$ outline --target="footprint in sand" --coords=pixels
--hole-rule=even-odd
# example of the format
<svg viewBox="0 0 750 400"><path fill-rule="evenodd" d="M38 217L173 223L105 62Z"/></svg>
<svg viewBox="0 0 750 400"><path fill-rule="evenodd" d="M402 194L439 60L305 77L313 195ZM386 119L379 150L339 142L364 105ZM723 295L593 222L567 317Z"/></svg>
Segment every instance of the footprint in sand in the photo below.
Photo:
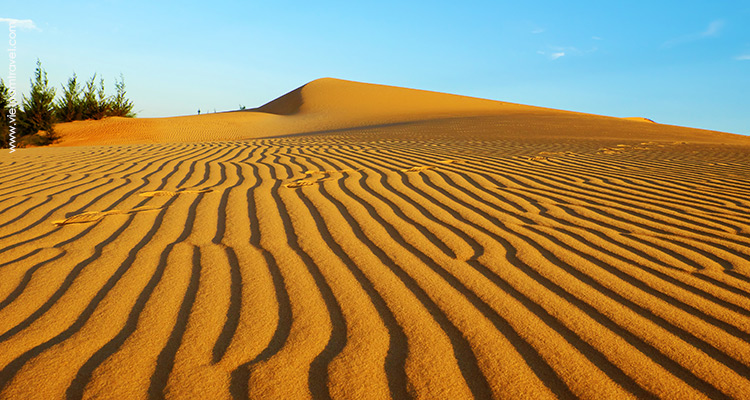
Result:
<svg viewBox="0 0 750 400"><path fill-rule="evenodd" d="M127 210L92 211L74 215L61 220L53 221L52 223L58 226L79 223L88 223L100 221L102 219L106 216L121 214L127 214L139 212L159 210L162 207L140 207L135 209Z"/></svg>
<svg viewBox="0 0 750 400"><path fill-rule="evenodd" d="M403 169L400 171L409 173L420 172L422 171L435 169L438 167L434 166L416 166L407 169Z"/></svg>
<svg viewBox="0 0 750 400"><path fill-rule="evenodd" d="M144 197L171 197L183 194L207 193L214 191L211 189L204 189L202 190L189 190L167 191L151 191L143 192L139 193L139 196Z"/></svg>
<svg viewBox="0 0 750 400"><path fill-rule="evenodd" d="M438 163L445 164L462 164L466 162L462 160L441 160L443 161L438 161Z"/></svg>
<svg viewBox="0 0 750 400"><path fill-rule="evenodd" d="M646 151L655 150L656 148L665 147L665 144L661 144L654 142L642 142L638 145L618 144L613 147L605 147L598 150L597 154L611 155L616 154L625 154L626 152L639 151Z"/></svg>
<svg viewBox="0 0 750 400"><path fill-rule="evenodd" d="M410 173L419 172L427 170L437 169L438 166L427 165L429 166L416 166L409 168L400 170L403 172L407 172ZM436 162L442 164L464 164L466 161L460 160L447 159L449 160L442 160Z"/></svg>
<svg viewBox="0 0 750 400"><path fill-rule="evenodd" d="M285 184L284 186L288 188L297 188L305 186L311 186L319 182L324 180L325 179L315 180L306 180L302 179Z"/></svg>
<svg viewBox="0 0 750 400"><path fill-rule="evenodd" d="M100 220L109 215L124 214L146 211L158 210L161 207L139 207L134 209L128 210L92 211L74 215L63 220L52 221L52 223L59 226L78 223L88 223L100 221ZM186 190L170 191L151 191L139 193L139 196L146 197L171 197L183 194L212 192L212 189L193 190L187 189Z"/></svg>
<svg viewBox="0 0 750 400"><path fill-rule="evenodd" d="M544 161L549 160L549 157L548 157L544 155L537 155L535 156L514 156L513 158L526 161Z"/></svg>
<svg viewBox="0 0 750 400"><path fill-rule="evenodd" d="M330 170L320 171L322 170L308 170L304 172L304 173L307 178L299 179L283 185L288 188L297 188L305 186L310 186L326 181L338 179L333 177L331 175L350 173L363 170L361 168L359 169L352 169ZM317 178L311 178L316 175L323 175L323 177Z"/></svg>
<svg viewBox="0 0 750 400"><path fill-rule="evenodd" d="M598 154L611 155L619 154L623 154L624 151L627 150L627 147L623 147L626 145L617 145L616 147L600 148L597 153Z"/></svg>
<svg viewBox="0 0 750 400"><path fill-rule="evenodd" d="M341 173L341 174L355 172L363 170L361 168L359 169L352 169L330 170L308 170L303 173L307 176L316 175L330 175L334 174Z"/></svg>

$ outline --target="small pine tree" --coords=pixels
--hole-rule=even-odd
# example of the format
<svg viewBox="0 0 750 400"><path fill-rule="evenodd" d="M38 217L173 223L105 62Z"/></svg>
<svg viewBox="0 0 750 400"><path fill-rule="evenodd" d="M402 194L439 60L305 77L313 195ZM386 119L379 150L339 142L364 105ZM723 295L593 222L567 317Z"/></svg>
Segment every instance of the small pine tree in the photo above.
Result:
<svg viewBox="0 0 750 400"><path fill-rule="evenodd" d="M82 98L81 100L82 91L78 83L76 74L74 72L73 77L69 78L67 86L63 86L63 90L62 97L57 102L55 108L57 120L61 122L68 122L82 119L83 109Z"/></svg>
<svg viewBox="0 0 750 400"><path fill-rule="evenodd" d="M125 97L126 93L124 79L123 75L121 73L119 81L115 81L116 94L109 99L109 115L123 117L134 117L135 113L132 111L134 103Z"/></svg>
<svg viewBox="0 0 750 400"><path fill-rule="evenodd" d="M81 119L93 119L97 112L98 108L96 92L96 74L94 74L85 84L81 97Z"/></svg>
<svg viewBox="0 0 750 400"><path fill-rule="evenodd" d="M31 82L31 89L28 99L24 94L22 104L22 110L18 119L20 131L22 135L32 135L36 134L40 131L46 131L46 141L51 142L55 139L53 128L55 120L54 105L55 91L55 87L49 87L46 71L42 68L41 61L37 60L36 68L34 78Z"/></svg>
<svg viewBox="0 0 750 400"><path fill-rule="evenodd" d="M95 114L93 119L101 119L109 115L109 100L107 96L105 91L104 78L102 77L99 82L99 86L97 90L97 99L96 103L97 105Z"/></svg>

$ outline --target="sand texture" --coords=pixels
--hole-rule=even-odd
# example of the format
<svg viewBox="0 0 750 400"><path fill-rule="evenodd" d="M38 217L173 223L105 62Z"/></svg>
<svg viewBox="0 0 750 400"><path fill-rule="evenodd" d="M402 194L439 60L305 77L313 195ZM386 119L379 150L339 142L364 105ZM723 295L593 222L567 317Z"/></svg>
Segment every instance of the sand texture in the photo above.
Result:
<svg viewBox="0 0 750 400"><path fill-rule="evenodd" d="M328 399L587 398L750 399L750 137L329 79L316 81L253 111L172 118L75 122L61 127L62 147L22 149L0 160L0 399Z"/></svg>

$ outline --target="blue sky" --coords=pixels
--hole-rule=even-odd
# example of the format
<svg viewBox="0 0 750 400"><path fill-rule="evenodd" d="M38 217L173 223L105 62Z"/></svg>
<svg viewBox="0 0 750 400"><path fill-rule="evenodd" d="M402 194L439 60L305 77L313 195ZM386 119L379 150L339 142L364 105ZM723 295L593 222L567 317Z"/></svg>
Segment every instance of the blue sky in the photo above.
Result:
<svg viewBox="0 0 750 400"><path fill-rule="evenodd" d="M424 89L613 116L643 116L665 123L750 134L750 1L572 1L546 2L494 1L380 1L376 2L330 1L163 2L145 1L11 1L4 1L0 17L29 21L16 33L19 88L25 93L37 58L41 59L52 83L59 87L74 72L84 79L96 72L103 75L111 93L113 80L122 73L139 116L167 116L225 110L258 106L315 78L330 77ZM0 28L7 32L7 21Z"/></svg>

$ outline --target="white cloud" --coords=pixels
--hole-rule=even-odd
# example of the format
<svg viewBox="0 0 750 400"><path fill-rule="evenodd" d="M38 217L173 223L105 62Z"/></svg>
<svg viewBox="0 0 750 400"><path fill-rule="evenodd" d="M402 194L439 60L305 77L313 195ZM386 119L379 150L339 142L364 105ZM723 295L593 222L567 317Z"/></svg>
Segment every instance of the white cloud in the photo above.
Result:
<svg viewBox="0 0 750 400"><path fill-rule="evenodd" d="M545 29L541 28L536 28L531 31L532 34L540 34L545 32Z"/></svg>
<svg viewBox="0 0 750 400"><path fill-rule="evenodd" d="M566 55L566 53L564 52L556 52L549 55L552 60L555 60L562 57Z"/></svg>
<svg viewBox="0 0 750 400"><path fill-rule="evenodd" d="M575 56L582 56L593 53L597 52L599 48L595 47L588 49L583 49L583 50L573 46L548 46L549 51L538 50L536 53L540 55L548 57L551 60L556 60L563 57L568 56L572 57Z"/></svg>
<svg viewBox="0 0 750 400"><path fill-rule="evenodd" d="M735 57L735 59L741 61L750 60L750 54L745 54Z"/></svg>
<svg viewBox="0 0 750 400"><path fill-rule="evenodd" d="M0 22L2 22L10 24L14 24L16 28L23 29L38 29L34 23L31 19L26 19L20 20L22 19L6 18L0 18Z"/></svg>
<svg viewBox="0 0 750 400"><path fill-rule="evenodd" d="M592 36L593 41L594 40L598 40L599 42L599 40L603 40L601 37L597 36Z"/></svg>

